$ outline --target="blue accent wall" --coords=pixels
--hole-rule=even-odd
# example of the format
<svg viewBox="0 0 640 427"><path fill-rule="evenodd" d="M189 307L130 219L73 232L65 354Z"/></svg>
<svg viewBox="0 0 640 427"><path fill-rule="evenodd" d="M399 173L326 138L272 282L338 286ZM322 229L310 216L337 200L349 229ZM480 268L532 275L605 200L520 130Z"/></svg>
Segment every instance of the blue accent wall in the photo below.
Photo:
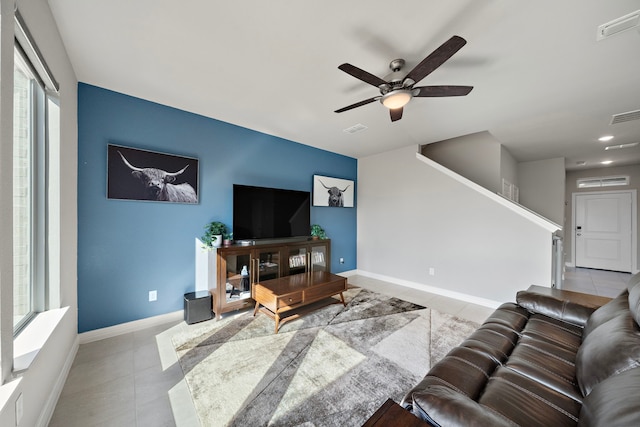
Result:
<svg viewBox="0 0 640 427"><path fill-rule="evenodd" d="M78 91L78 329L83 332L183 309L183 294L195 290L194 238L202 236L206 223L216 219L232 226L232 187L234 183L259 186L311 191L314 174L353 180L357 179L357 160L209 118L86 84L79 83ZM200 162L199 203L195 205L106 199L107 143L198 158ZM333 273L356 269L356 208L311 207L311 222L321 224L332 241L331 262ZM158 290L158 301L148 302L149 290ZM345 264L339 264L339 258L345 258Z"/></svg>

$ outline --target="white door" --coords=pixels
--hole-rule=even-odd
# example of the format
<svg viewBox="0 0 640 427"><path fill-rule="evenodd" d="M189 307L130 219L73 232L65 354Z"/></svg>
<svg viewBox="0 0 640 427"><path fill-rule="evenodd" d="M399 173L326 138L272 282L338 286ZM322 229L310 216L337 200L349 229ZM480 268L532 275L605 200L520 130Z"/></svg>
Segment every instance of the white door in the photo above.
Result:
<svg viewBox="0 0 640 427"><path fill-rule="evenodd" d="M602 193L576 194L575 205L575 222L576 266L617 271L631 272L632 234L632 196L630 192L604 192Z"/></svg>

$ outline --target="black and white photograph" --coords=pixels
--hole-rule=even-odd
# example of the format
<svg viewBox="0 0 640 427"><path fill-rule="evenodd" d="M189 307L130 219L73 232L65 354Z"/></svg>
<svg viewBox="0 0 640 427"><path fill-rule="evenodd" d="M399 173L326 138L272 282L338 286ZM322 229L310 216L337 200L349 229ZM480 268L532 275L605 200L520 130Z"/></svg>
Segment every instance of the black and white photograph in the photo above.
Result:
<svg viewBox="0 0 640 427"><path fill-rule="evenodd" d="M107 185L107 197L111 199L153 201L194 204L198 204L198 177L199 161L195 158L174 155L116 145L108 144Z"/></svg>
<svg viewBox="0 0 640 427"><path fill-rule="evenodd" d="M313 186L313 206L340 207L354 207L355 181L318 175L314 175Z"/></svg>

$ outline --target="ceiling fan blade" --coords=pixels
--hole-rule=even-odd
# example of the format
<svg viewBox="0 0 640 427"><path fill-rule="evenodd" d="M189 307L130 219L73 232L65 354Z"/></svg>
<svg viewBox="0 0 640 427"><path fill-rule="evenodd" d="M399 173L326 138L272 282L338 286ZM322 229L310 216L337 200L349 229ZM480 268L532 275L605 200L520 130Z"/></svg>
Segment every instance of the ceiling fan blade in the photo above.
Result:
<svg viewBox="0 0 640 427"><path fill-rule="evenodd" d="M346 73L351 75L356 78L369 84L376 87L387 84L387 82L380 78L348 63L343 63L338 68Z"/></svg>
<svg viewBox="0 0 640 427"><path fill-rule="evenodd" d="M443 64L445 62L466 44L466 40L461 37L455 35L444 43L423 60L413 69L408 73L405 79L410 79L417 83Z"/></svg>
<svg viewBox="0 0 640 427"><path fill-rule="evenodd" d="M403 114L403 108L401 107L396 109L391 109L389 110L390 112L391 121L393 122L401 119Z"/></svg>
<svg viewBox="0 0 640 427"><path fill-rule="evenodd" d="M353 104L339 109L334 111L336 112L334 113L339 113L355 108L365 105L380 99L382 97L378 96L376 97L370 98Z"/></svg>
<svg viewBox="0 0 640 427"><path fill-rule="evenodd" d="M413 97L437 97L460 96L464 96L471 92L474 86L425 86L421 87L415 87L413 90Z"/></svg>

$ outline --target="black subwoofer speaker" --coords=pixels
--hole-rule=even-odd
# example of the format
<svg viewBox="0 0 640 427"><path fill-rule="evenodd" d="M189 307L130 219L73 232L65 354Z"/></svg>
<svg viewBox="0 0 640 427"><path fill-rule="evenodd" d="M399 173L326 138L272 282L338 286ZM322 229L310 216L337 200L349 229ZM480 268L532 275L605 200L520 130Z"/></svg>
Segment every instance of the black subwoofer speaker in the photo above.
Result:
<svg viewBox="0 0 640 427"><path fill-rule="evenodd" d="M184 319L187 324L192 324L211 319L213 317L212 312L212 303L211 294L207 291L198 291L184 294Z"/></svg>

